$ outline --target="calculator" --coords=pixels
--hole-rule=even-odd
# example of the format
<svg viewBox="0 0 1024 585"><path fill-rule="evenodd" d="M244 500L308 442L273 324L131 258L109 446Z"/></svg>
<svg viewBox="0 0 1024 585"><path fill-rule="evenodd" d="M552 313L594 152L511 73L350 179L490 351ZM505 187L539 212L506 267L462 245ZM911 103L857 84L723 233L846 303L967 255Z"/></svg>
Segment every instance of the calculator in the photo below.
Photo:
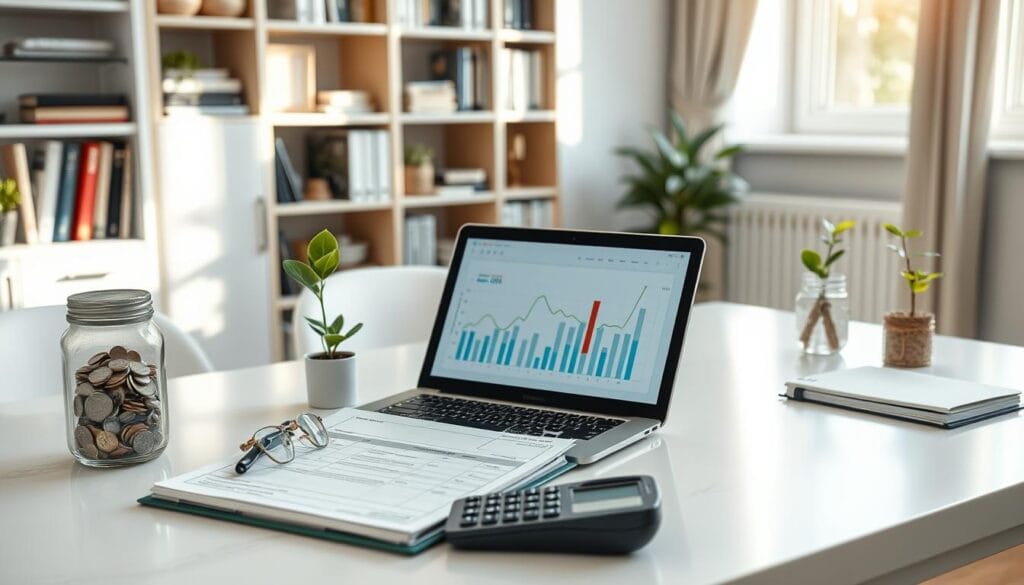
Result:
<svg viewBox="0 0 1024 585"><path fill-rule="evenodd" d="M641 548L653 538L660 524L660 496L654 479L649 476L627 476L468 497L453 503L445 528L447 538L453 547L463 549L537 551L605 554L625 554Z"/></svg>

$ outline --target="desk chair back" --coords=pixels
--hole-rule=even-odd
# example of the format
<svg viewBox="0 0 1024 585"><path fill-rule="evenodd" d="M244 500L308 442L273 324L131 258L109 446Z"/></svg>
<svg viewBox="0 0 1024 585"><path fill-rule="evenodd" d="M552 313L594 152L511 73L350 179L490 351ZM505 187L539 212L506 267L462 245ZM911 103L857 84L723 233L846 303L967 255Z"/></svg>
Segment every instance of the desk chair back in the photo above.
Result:
<svg viewBox="0 0 1024 585"><path fill-rule="evenodd" d="M68 325L65 318L66 308L62 305L57 305L0 312L0 360L3 370L0 376L0 402L15 401L62 392L62 360L59 342L62 334ZM158 312L153 319L164 334L166 371L169 378L213 371L212 363L193 338L164 316Z"/></svg>
<svg viewBox="0 0 1024 585"><path fill-rule="evenodd" d="M326 287L325 305L329 321L339 313L345 316L345 330L359 322L365 323L363 329L340 346L341 350L354 351L428 340L431 332L447 275L447 270L439 267L412 267L400 266L357 269L339 272L329 277ZM304 289L297 302L293 319L293 333L295 356L300 358L305 354L323 351L320 336L313 331L302 317L309 316L319 320L321 313L318 301L310 291Z"/></svg>

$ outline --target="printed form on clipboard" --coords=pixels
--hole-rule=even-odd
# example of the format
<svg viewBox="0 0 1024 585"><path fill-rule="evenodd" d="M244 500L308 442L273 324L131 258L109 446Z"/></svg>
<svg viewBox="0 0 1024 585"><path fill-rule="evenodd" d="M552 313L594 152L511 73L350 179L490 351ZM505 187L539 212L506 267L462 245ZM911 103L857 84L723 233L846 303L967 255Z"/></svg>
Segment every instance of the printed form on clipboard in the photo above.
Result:
<svg viewBox="0 0 1024 585"><path fill-rule="evenodd" d="M156 483L151 492L157 498L192 504L275 521L348 533L392 543L411 545L438 534L454 500L474 494L514 489L546 476L567 465L564 454L573 444L573 440L510 434L346 408L325 419L331 440L328 446L318 450L297 446L296 460L279 466L264 457L244 476L234 473L235 459Z"/></svg>

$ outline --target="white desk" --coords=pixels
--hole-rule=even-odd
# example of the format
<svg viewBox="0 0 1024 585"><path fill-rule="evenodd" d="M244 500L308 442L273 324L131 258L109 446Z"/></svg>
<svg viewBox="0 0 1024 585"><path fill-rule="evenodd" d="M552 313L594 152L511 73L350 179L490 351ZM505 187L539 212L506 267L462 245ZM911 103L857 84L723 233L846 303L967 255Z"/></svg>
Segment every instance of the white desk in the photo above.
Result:
<svg viewBox="0 0 1024 585"><path fill-rule="evenodd" d="M664 525L650 545L628 558L458 552L442 544L411 558L135 505L153 482L235 454L236 445L257 427L306 410L302 364L292 363L178 379L170 385L171 446L159 459L134 468L96 471L74 464L66 449L62 405L57 397L0 406L0 583L92 583L105 585L151 583L206 583L229 578L238 583L436 583L459 584L572 582L630 584L741 581L780 583L862 581L879 577L899 581L923 577L1024 540L1024 416L1010 415L951 432L776 398L785 378L822 369L880 363L880 328L856 323L841 359L803 359L795 347L792 314L722 303L694 309L667 426L656 435L599 463L566 476L563 480L642 473L655 475L663 495ZM936 344L934 373L1020 388L1024 387L1024 348L939 337ZM363 401L413 386L424 348L418 344L359 354ZM956 553L921 562L955 548Z"/></svg>

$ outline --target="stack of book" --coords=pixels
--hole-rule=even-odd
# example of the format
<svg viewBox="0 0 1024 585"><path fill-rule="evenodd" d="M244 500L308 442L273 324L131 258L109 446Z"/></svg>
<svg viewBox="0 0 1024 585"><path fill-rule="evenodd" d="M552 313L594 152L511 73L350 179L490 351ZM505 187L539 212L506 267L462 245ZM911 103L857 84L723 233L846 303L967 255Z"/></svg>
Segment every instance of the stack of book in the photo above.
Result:
<svg viewBox="0 0 1024 585"><path fill-rule="evenodd" d="M549 200L531 200L527 201L506 202L502 205L501 216L501 224L506 226L519 227L548 228L553 226L553 203Z"/></svg>
<svg viewBox="0 0 1024 585"><path fill-rule="evenodd" d="M437 221L435 216L431 214L419 214L406 217L404 225L404 265L437 265Z"/></svg>
<svg viewBox="0 0 1024 585"><path fill-rule="evenodd" d="M486 110L489 80L487 75L486 58L481 48L461 47L433 52L430 57L430 70L434 80L448 80L454 83L458 110Z"/></svg>
<svg viewBox="0 0 1024 585"><path fill-rule="evenodd" d="M487 172L481 168L449 168L436 173L435 182L436 186L435 193L444 196L471 195L477 192L486 191Z"/></svg>
<svg viewBox="0 0 1024 585"><path fill-rule="evenodd" d="M338 115L345 115L371 113L375 111L373 99L368 92L356 90L317 91L317 112Z"/></svg>
<svg viewBox="0 0 1024 585"><path fill-rule="evenodd" d="M507 82L506 108L512 111L521 111L543 109L544 79L542 68L542 56L540 50L506 49L504 61L506 69L505 73Z"/></svg>
<svg viewBox="0 0 1024 585"><path fill-rule="evenodd" d="M20 117L23 123L46 124L109 123L129 121L129 111L127 97L123 94L81 94L48 93L44 94L24 94L19 96Z"/></svg>
<svg viewBox="0 0 1024 585"><path fill-rule="evenodd" d="M326 180L334 197L355 202L383 202L391 199L391 159L388 132L384 130L356 130L340 131L326 131L310 132L307 138L307 157L310 178L321 178ZM302 201L301 178L290 160L284 142L278 137L277 144L277 199L279 203L292 203Z"/></svg>
<svg viewBox="0 0 1024 585"><path fill-rule="evenodd" d="M171 69L165 70L162 85L165 113L169 115L247 115L250 109L244 103L242 92L242 84L239 79L230 77L227 69L214 68L188 71Z"/></svg>
<svg viewBox="0 0 1024 585"><path fill-rule="evenodd" d="M455 112L457 108L455 84L451 81L418 81L405 83L404 95L405 111L412 113L420 113L439 114Z"/></svg>
<svg viewBox="0 0 1024 585"><path fill-rule="evenodd" d="M115 51L115 46L112 41L100 39L68 38L57 37L31 37L12 40L3 45L3 54L9 58L30 60L37 59L45 60L49 59L58 60L83 60L104 59L112 57Z"/></svg>
<svg viewBox="0 0 1024 585"><path fill-rule="evenodd" d="M4 174L15 178L22 196L24 241L28 243L76 241L112 238L129 238L137 210L134 204L131 155L130 147L126 143L93 141L77 142L46 141L30 158L24 144L13 144L1 146Z"/></svg>
<svg viewBox="0 0 1024 585"><path fill-rule="evenodd" d="M374 22L375 13L373 0L268 0L268 15L273 19L294 20L298 22L317 24L332 22Z"/></svg>
<svg viewBox="0 0 1024 585"><path fill-rule="evenodd" d="M534 28L534 7L533 0L504 0L504 6L503 23L506 28L514 29L529 30Z"/></svg>
<svg viewBox="0 0 1024 585"><path fill-rule="evenodd" d="M488 28L488 0L398 0L397 8L398 20L401 26L412 28L427 26L442 26L457 27L469 30L484 30Z"/></svg>

